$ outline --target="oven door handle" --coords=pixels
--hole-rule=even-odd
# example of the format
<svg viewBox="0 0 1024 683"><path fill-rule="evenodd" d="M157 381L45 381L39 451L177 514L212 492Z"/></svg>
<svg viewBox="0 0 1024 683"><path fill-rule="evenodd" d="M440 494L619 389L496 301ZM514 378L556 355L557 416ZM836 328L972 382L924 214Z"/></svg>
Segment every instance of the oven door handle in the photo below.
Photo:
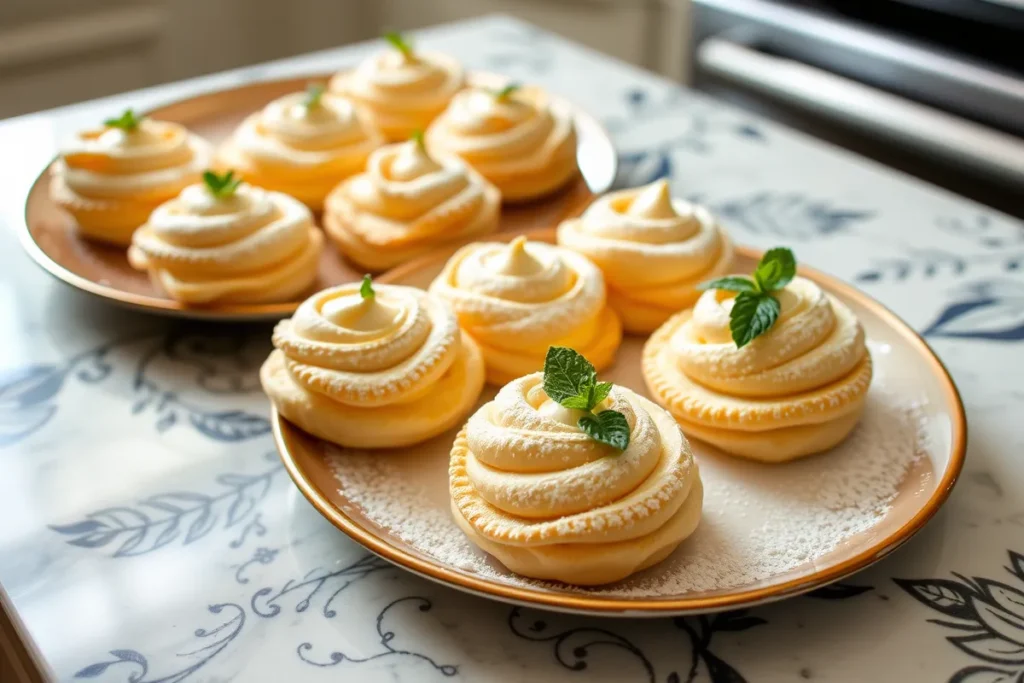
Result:
<svg viewBox="0 0 1024 683"><path fill-rule="evenodd" d="M697 60L703 70L722 79L867 132L942 158L955 165L968 165L973 169L1017 186L1024 186L1024 143L1018 138L965 119L793 60L770 56L737 42L721 37L711 37L701 43L697 51Z"/></svg>

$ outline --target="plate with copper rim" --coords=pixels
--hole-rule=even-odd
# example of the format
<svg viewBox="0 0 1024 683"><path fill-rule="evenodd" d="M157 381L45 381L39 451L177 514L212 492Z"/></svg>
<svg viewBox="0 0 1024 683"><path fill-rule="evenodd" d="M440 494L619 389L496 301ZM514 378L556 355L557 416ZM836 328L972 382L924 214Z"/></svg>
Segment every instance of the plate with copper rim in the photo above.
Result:
<svg viewBox="0 0 1024 683"><path fill-rule="evenodd" d="M186 318L231 321L276 320L293 312L301 301L266 304L188 306L168 298L151 281L147 274L130 267L125 249L94 243L80 238L74 229L74 218L54 204L48 195L52 162L35 180L26 198L20 241L32 259L43 269L62 282L116 304L152 313ZM581 172L569 185L546 197L531 202L503 206L499 231L514 234L555 225L559 220L580 214L594 197L610 189L617 171L617 156L609 135L595 118L562 98L552 95L552 101L572 111L578 134L577 157ZM334 74L324 74L262 82L195 96L146 111L147 116L181 124L215 144L222 142L247 115L282 95L303 89L311 82L325 82ZM364 271L346 261L328 242L319 263L319 277L310 293L328 286L358 280ZM492 88L509 81L502 75L481 72L470 74L470 83Z"/></svg>
<svg viewBox="0 0 1024 683"><path fill-rule="evenodd" d="M418 547L415 536L389 527L387 514L379 514L399 497L388 488L362 485L357 489L336 471L356 468L354 457L383 459L424 497L415 507L426 517L450 514L447 481L449 451L457 429L414 447L370 454L344 451L304 432L275 413L272 418L276 446L286 468L299 490L329 522L373 553L419 575L466 592L514 604L570 613L631 617L697 614L752 606L799 595L840 580L879 561L919 532L947 499L962 469L966 448L966 418L959 394L945 367L920 336L892 312L863 293L819 271L800 266L800 273L852 308L866 329L878 377L883 372L887 383L885 391L913 397L915 407L912 436L906 446L915 454L891 477L892 493L869 524L848 535L836 535L833 546L780 572L725 587L682 591L672 594L659 589L646 593L643 586L660 584L677 559L700 553L700 544L723 543L722 530L707 520L715 515L714 489L708 485L708 471L725 472L774 495L772 486L800 471L785 468L833 468L832 451L785 464L767 465L728 456L692 438L691 444L705 480L704 517L696 532L662 563L609 587L590 588L521 579L475 548L489 572L431 550L429 540ZM640 370L640 356L645 337L625 336L615 364L599 375L649 398ZM398 266L377 281L425 288L439 272L452 250L445 250ZM751 272L761 255L758 251L740 246L737 251L737 272ZM530 239L554 242L554 230L529 232ZM487 386L477 406L491 399L497 390ZM883 428L871 428L881 441L891 435ZM861 450L846 460L858 468ZM462 535L452 521L450 533ZM751 532L762 520L749 521ZM368 495L384 505L368 504ZM627 584L642 588L616 589Z"/></svg>

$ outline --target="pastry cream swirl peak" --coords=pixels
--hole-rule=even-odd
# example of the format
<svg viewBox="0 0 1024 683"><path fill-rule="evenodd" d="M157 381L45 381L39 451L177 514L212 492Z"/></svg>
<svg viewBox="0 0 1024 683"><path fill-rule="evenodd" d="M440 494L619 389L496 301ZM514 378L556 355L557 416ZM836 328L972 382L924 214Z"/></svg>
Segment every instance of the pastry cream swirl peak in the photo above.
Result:
<svg viewBox="0 0 1024 683"><path fill-rule="evenodd" d="M733 248L728 236L706 209L671 197L667 181L660 180L648 186L611 193L596 200L580 218L563 222L558 229L558 244L586 255L602 269L608 282L610 304L622 315L625 328L633 332L650 332L675 312L693 305L701 294L696 288L701 282L727 273L733 263Z"/></svg>
<svg viewBox="0 0 1024 683"><path fill-rule="evenodd" d="M340 72L330 82L331 91L347 96L367 109L379 128L390 141L406 140L416 129L424 130L445 108L454 94L465 86L465 75L462 66L451 57L431 51L412 51L386 50L366 60L353 70Z"/></svg>
<svg viewBox="0 0 1024 683"><path fill-rule="evenodd" d="M458 155L500 189L505 200L526 200L554 191L569 181L576 173L576 135L571 113L565 104L552 102L539 88L524 87L505 97L499 97L492 91L480 89L467 89L457 94L443 114L437 118L426 132L428 149Z"/></svg>
<svg viewBox="0 0 1024 683"><path fill-rule="evenodd" d="M448 262L431 287L432 292L452 303L463 329L481 344L488 367L488 380L499 385L543 366L543 360L549 346L564 346L576 349L599 369L609 365L621 340L621 330L617 316L606 306L604 282L599 270L584 257L556 246L519 239L510 244L494 243L475 243L462 248Z"/></svg>
<svg viewBox="0 0 1024 683"><path fill-rule="evenodd" d="M158 206L145 225L135 232L128 259L135 268L149 271L151 278L174 299L191 304L230 303L263 303L289 300L307 290L316 278L316 266L324 241L307 207L290 197L243 184L227 196L215 197L206 185L199 184L186 187L178 197Z"/></svg>
<svg viewBox="0 0 1024 683"><path fill-rule="evenodd" d="M209 144L176 123L144 119L129 130L113 127L85 131L76 135L62 146L59 159L54 168L54 180L51 191L56 201L75 216L82 232L89 237L118 244L128 244L133 231L146 220L156 206L178 194L184 187L199 180L201 172L210 164L211 152Z"/></svg>
<svg viewBox="0 0 1024 683"><path fill-rule="evenodd" d="M350 100L326 93L313 104L309 103L307 93L291 93L271 102L262 109L246 118L218 154L219 166L238 169L252 184L287 193L299 199L315 210L320 208L327 193L337 183L362 169L370 153L383 142L382 136L360 113Z"/></svg>
<svg viewBox="0 0 1024 683"><path fill-rule="evenodd" d="M276 348L262 368L261 377L265 391L283 416L310 433L344 446L375 448L413 444L442 432L461 420L476 400L483 385L483 363L476 345L460 332L449 306L420 290L403 286L374 285L375 295L362 297L358 283L325 289L306 300L291 318L280 322L274 330L273 343Z"/></svg>
<svg viewBox="0 0 1024 683"><path fill-rule="evenodd" d="M712 289L704 293L692 310L673 317L645 345L643 364L645 377L657 399L668 407L691 436L705 440L730 452L757 459L779 461L825 450L845 438L860 416L872 375L871 359L866 347L864 330L851 309L806 278L796 277L782 290L771 293L780 303L780 315L770 330L738 349L728 327L736 293Z"/></svg>
<svg viewBox="0 0 1024 683"><path fill-rule="evenodd" d="M574 411L556 404L544 392L541 372L514 380L471 417L453 448L450 466L450 487L456 520L471 539L518 573L537 578L585 584L610 583L661 560L695 529L701 514L702 489L698 469L685 438L669 414L625 388L616 386L598 409L616 410L625 416L630 430L629 446L622 453L592 439L579 429Z"/></svg>
<svg viewBox="0 0 1024 683"><path fill-rule="evenodd" d="M379 148L370 157L364 172L341 183L327 197L323 226L347 258L372 272L387 269L440 246L461 242L498 229L500 198L498 191L456 157L430 154L417 139Z"/></svg>

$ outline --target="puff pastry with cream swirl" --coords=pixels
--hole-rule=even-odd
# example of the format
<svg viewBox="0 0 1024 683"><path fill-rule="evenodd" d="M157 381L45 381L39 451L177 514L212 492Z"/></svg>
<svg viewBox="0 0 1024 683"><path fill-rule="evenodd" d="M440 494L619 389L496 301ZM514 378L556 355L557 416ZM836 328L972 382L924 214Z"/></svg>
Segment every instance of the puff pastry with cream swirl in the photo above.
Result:
<svg viewBox="0 0 1024 683"><path fill-rule="evenodd" d="M416 288L374 284L375 295L364 299L358 283L325 289L306 300L291 318L281 321L273 332L274 349L260 371L262 386L279 413L304 431L343 447L382 448L405 446L424 441L458 424L473 407L484 385L483 359L475 342L460 330L448 304Z"/></svg>
<svg viewBox="0 0 1024 683"><path fill-rule="evenodd" d="M480 408L470 419L454 443L450 458L449 481L454 519L472 541L516 573L533 578L585 585L608 584L661 561L695 530L702 512L703 487L689 444L672 417L659 406L618 385L596 410L611 409L623 413L631 430L627 450L619 452L588 437L576 426L580 411L568 409L549 399L543 390L543 373L534 373L504 386L493 401Z"/></svg>
<svg viewBox="0 0 1024 683"><path fill-rule="evenodd" d="M691 311L684 311L669 320L651 336L644 348L642 365L645 379L654 396L677 418L686 433L736 455L768 462L785 461L826 450L842 441L859 421L872 376L872 360L866 347L864 330L851 309L807 279L797 276L782 290L775 293L781 304L781 314L771 330L739 349L730 338L729 315L736 295L715 289L705 292Z"/></svg>
<svg viewBox="0 0 1024 683"><path fill-rule="evenodd" d="M390 142L405 140L416 130L425 130L436 117L446 108L453 96L465 87L465 73L458 61L446 55L427 51L415 51L385 50L361 63L357 68L336 74L329 83L331 91L348 97L365 108L372 118L374 123Z"/></svg>
<svg viewBox="0 0 1024 683"><path fill-rule="evenodd" d="M148 271L154 283L174 299L192 305L235 303L271 303L291 300L307 291L317 278L317 266L323 245L323 237L306 206L289 196L243 184L229 197L214 197L202 183L186 187L178 197L163 204L154 211L145 225L135 232L128 256L133 268Z"/></svg>
<svg viewBox="0 0 1024 683"><path fill-rule="evenodd" d="M346 257L363 268L372 271L385 270L434 248L477 237L497 230L500 207L500 192L455 157L434 157L416 140L377 149L370 157L366 172L342 182L327 198L324 215L324 227Z"/></svg>
<svg viewBox="0 0 1024 683"><path fill-rule="evenodd" d="M551 193L568 183L578 172L576 156L576 134L571 112L565 103L551 100L540 88L525 87L503 98L485 89L466 89L456 95L449 106L431 125L426 134L428 148L433 152L458 155L500 190L504 201L525 201Z"/></svg>
<svg viewBox="0 0 1024 683"><path fill-rule="evenodd" d="M58 161L53 166L50 193L55 202L75 217L77 230L86 238L127 247L134 231L145 222L156 207L175 196L185 187L198 181L210 162L213 150L207 142L175 123L144 118L132 129L112 127L84 131L76 135L62 147Z"/></svg>
<svg viewBox="0 0 1024 683"><path fill-rule="evenodd" d="M442 272L431 285L430 291L453 305L462 328L480 344L487 366L487 378L490 383L500 385L542 367L545 355L550 345L574 348L600 370L610 365L621 340L621 325L617 315L606 304L604 281L600 271L583 256L556 246L528 241L521 236L510 243L476 243L465 246L449 259Z"/></svg>
<svg viewBox="0 0 1024 683"><path fill-rule="evenodd" d="M648 186L611 193L596 200L581 217L563 222L558 229L558 244L588 256L602 269L607 282L609 303L619 314L627 331L637 333L649 333L666 321L671 315L694 304L700 295L696 285L730 272L733 260L733 248L728 236L706 209L671 197L667 181L660 180Z"/></svg>
<svg viewBox="0 0 1024 683"><path fill-rule="evenodd" d="M293 93L272 101L261 110L247 117L224 145L217 152L217 166L240 172L251 184L288 194L298 199L315 211L322 209L324 198L337 183L362 170L370 153L384 142L384 138L350 100L326 93L312 107L308 103L309 94Z"/></svg>

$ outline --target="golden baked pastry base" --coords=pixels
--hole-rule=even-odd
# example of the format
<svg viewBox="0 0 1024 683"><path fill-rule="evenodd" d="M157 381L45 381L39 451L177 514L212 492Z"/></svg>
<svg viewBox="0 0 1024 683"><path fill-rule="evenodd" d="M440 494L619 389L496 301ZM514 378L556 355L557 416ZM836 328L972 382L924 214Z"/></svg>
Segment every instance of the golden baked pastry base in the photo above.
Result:
<svg viewBox="0 0 1024 683"><path fill-rule="evenodd" d="M325 518L367 549L407 569L460 590L511 603L561 611L616 616L657 616L691 614L750 606L800 594L841 579L876 562L917 533L945 501L962 468L966 445L966 418L957 391L942 365L916 333L888 310L859 291L813 270L800 268L802 273L851 306L865 327L869 338L882 347L876 358L877 367L889 368L890 387L922 402L922 426L930 442L931 456L921 458L906 474L892 506L872 528L843 540L833 551L786 572L726 590L619 597L576 586L522 582L491 558L497 578L470 572L427 555L368 518L361 506L346 496L328 463L331 447L273 415L276 444L288 472L302 492ZM432 505L448 513L448 462L451 445L459 428L455 428L421 445L377 455L397 460L396 465L422 482ZM644 337L626 336L616 362L602 377L622 384L649 398L639 367ZM450 253L446 251L414 261L387 273L381 280L426 288ZM698 441L691 441L698 460L717 459L731 467L775 469L787 466L744 463ZM759 256L754 250L739 248L737 271L749 272ZM554 240L553 230L531 234L534 239ZM487 387L477 405L492 399L496 389ZM705 511L717 504L713 498L705 496ZM656 565L647 573L660 571Z"/></svg>
<svg viewBox="0 0 1024 683"><path fill-rule="evenodd" d="M294 302L194 307L176 302L165 295L146 274L130 267L125 249L86 241L75 230L74 219L51 200L49 190L51 178L49 166L36 179L27 196L21 243L34 261L54 277L76 288L121 305L158 314L225 321L276 320L291 314L304 297ZM607 190L613 180L617 164L613 145L597 119L574 107L580 142L579 158L590 165L566 187L550 196L530 203L503 207L499 231L515 233L556 225L563 218L579 215L597 193ZM247 115L286 93L304 89L309 82L327 81L329 74L292 79L269 81L192 97L148 111L149 116L179 123L215 144L222 142ZM358 280L364 272L343 259L334 247L327 243L321 257L318 280L309 293L328 286ZM489 84L505 82L505 78L492 74L472 74L471 80Z"/></svg>

